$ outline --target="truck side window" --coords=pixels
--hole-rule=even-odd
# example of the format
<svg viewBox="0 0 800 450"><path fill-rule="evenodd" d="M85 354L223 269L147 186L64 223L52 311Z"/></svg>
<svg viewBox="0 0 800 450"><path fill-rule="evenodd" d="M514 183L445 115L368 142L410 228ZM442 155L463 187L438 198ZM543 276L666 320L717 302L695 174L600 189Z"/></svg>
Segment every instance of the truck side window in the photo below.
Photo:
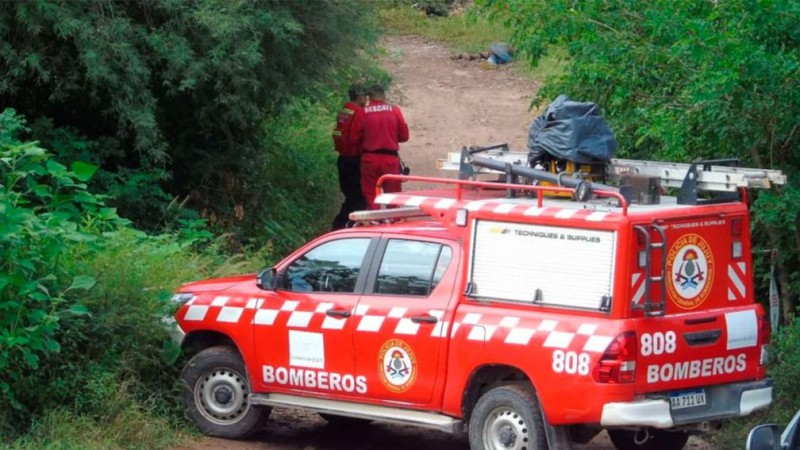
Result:
<svg viewBox="0 0 800 450"><path fill-rule="evenodd" d="M449 247L434 243L409 240L391 239L388 243L381 262L373 292L377 294L420 296L427 296L441 279L451 259L452 252Z"/></svg>
<svg viewBox="0 0 800 450"><path fill-rule="evenodd" d="M291 291L300 292L328 292L349 293L354 292L362 263L370 242L370 238L355 238L351 239L342 239L325 243L311 250L293 262L288 267L286 271L286 288Z"/></svg>

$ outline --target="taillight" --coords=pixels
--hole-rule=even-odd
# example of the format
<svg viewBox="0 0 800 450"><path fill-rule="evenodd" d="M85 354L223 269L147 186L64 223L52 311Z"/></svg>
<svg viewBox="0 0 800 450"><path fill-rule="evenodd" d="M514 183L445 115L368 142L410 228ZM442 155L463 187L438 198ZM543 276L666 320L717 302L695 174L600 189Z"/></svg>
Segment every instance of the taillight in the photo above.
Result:
<svg viewBox="0 0 800 450"><path fill-rule="evenodd" d="M593 377L596 382L601 383L634 383L637 348L636 332L628 331L617 336L606 349L598 364L593 371Z"/></svg>
<svg viewBox="0 0 800 450"><path fill-rule="evenodd" d="M768 360L768 349L771 338L771 324L766 314L759 314L758 319L759 330L758 330L760 349L760 354L759 365L763 366L767 364Z"/></svg>

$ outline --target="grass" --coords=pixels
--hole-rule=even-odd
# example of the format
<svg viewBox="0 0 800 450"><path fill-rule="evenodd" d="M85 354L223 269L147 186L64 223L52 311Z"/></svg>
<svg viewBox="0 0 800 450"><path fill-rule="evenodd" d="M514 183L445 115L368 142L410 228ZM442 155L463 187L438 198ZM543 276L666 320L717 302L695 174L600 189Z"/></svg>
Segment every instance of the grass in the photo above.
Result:
<svg viewBox="0 0 800 450"><path fill-rule="evenodd" d="M420 11L409 6L397 6L379 10L379 17L386 32L391 35L419 35L442 43L459 53L477 53L489 51L492 43L499 42L510 42L511 32L501 24L482 17L467 13L451 15L446 17L428 17ZM544 58L534 67L525 59L512 65L516 72L529 79L544 81L550 77L559 75L565 71L567 52L564 47L554 46Z"/></svg>

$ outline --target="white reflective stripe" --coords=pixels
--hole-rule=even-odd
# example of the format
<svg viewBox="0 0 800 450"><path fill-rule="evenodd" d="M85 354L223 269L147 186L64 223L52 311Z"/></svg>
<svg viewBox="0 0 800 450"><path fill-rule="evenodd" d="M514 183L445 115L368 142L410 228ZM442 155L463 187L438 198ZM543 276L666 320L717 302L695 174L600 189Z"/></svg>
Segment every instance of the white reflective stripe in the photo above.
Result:
<svg viewBox="0 0 800 450"><path fill-rule="evenodd" d="M546 207L529 207L523 214L523 215L528 216L538 216L544 211L548 208Z"/></svg>
<svg viewBox="0 0 800 450"><path fill-rule="evenodd" d="M742 273L746 275L747 274L746 267L746 263L744 262L741 262L737 263Z"/></svg>
<svg viewBox="0 0 800 450"><path fill-rule="evenodd" d="M479 341L485 341L485 331L483 327L477 326L472 326L469 334L467 338L468 340Z"/></svg>
<svg viewBox="0 0 800 450"><path fill-rule="evenodd" d="M745 287L743 283L734 269L730 264L728 267L728 275L735 288L737 289L742 298L745 296Z"/></svg>
<svg viewBox="0 0 800 450"><path fill-rule="evenodd" d="M313 312L295 311L291 314L287 323L287 327L298 327L303 328L307 327L314 313Z"/></svg>
<svg viewBox="0 0 800 450"><path fill-rule="evenodd" d="M544 344L544 347L556 348L560 348L564 349L568 348L571 342L574 337L574 333L561 332L557 331L552 331L548 336Z"/></svg>
<svg viewBox="0 0 800 450"><path fill-rule="evenodd" d="M641 277L641 273L634 273L632 276L632 280L631 285L632 287L636 285L636 283L639 279Z"/></svg>
<svg viewBox="0 0 800 450"><path fill-rule="evenodd" d="M462 321L462 323L467 324L471 324L473 325L478 323L482 315L479 313L467 313Z"/></svg>
<svg viewBox="0 0 800 450"><path fill-rule="evenodd" d="M455 336L456 333L460 326L460 323L456 322L453 325L453 327L450 334L451 338Z"/></svg>
<svg viewBox="0 0 800 450"><path fill-rule="evenodd" d="M364 315L358 325L357 330L360 331L375 332L379 331L384 320L384 316L378 316Z"/></svg>
<svg viewBox="0 0 800 450"><path fill-rule="evenodd" d="M411 196L405 203L406 206L418 206L422 204L429 197L419 196Z"/></svg>
<svg viewBox="0 0 800 450"><path fill-rule="evenodd" d="M437 337L441 338L447 336L448 328L448 322L440 321L435 325L431 335L433 337Z"/></svg>
<svg viewBox="0 0 800 450"><path fill-rule="evenodd" d="M573 209L563 209L559 211L554 215L555 218L564 219L568 219L572 217L576 212L577 214L577 210Z"/></svg>
<svg viewBox="0 0 800 450"><path fill-rule="evenodd" d="M577 334L582 335L591 335L595 332L598 327L596 324L583 324L577 329Z"/></svg>
<svg viewBox="0 0 800 450"><path fill-rule="evenodd" d="M505 339L505 343L510 344L527 345L534 334L536 330L527 328L512 328Z"/></svg>
<svg viewBox="0 0 800 450"><path fill-rule="evenodd" d="M467 204L466 207L467 210L472 211L478 210L486 203L483 201L472 201Z"/></svg>
<svg viewBox="0 0 800 450"><path fill-rule="evenodd" d="M550 331L554 330L557 324L557 321L549 320L543 320L537 328L540 331Z"/></svg>
<svg viewBox="0 0 800 450"><path fill-rule="evenodd" d="M407 310L407 308L401 307L393 307L390 311L388 315L388 317L397 318L402 318Z"/></svg>
<svg viewBox="0 0 800 450"><path fill-rule="evenodd" d="M238 322L245 308L239 307L222 307L216 321L221 322L234 323Z"/></svg>
<svg viewBox="0 0 800 450"><path fill-rule="evenodd" d="M281 308L281 311L294 311L300 303L297 301L292 301L288 300L286 301L285 301Z"/></svg>
<svg viewBox="0 0 800 450"><path fill-rule="evenodd" d="M217 297L211 302L211 306L217 306L217 307L221 306L225 306L226 302L230 299L226 296L219 296L221 297Z"/></svg>
<svg viewBox="0 0 800 450"><path fill-rule="evenodd" d="M437 202L434 207L436 209L447 209L451 206L456 202L455 199L442 199Z"/></svg>
<svg viewBox="0 0 800 450"><path fill-rule="evenodd" d="M516 205L517 204L506 203L502 204L501 204L495 208L493 212L499 214L506 214L510 212Z"/></svg>
<svg viewBox="0 0 800 450"><path fill-rule="evenodd" d="M347 318L338 318L334 317L326 316L322 324L321 329L329 329L342 330L346 324Z"/></svg>
<svg viewBox="0 0 800 450"><path fill-rule="evenodd" d="M632 303L639 304L645 292L645 284L643 280L634 294L632 299ZM635 285L636 281L640 278L641 274L637 273L633 275L634 279L633 284Z"/></svg>
<svg viewBox="0 0 800 450"><path fill-rule="evenodd" d="M369 305L364 305L360 304L356 306L354 313L354 315L358 316L362 316L365 315L369 308Z"/></svg>
<svg viewBox="0 0 800 450"><path fill-rule="evenodd" d="M494 333L498 327L496 326L492 326L488 325L484 327L485 329L485 340L487 341L491 340L492 337Z"/></svg>
<svg viewBox="0 0 800 450"><path fill-rule="evenodd" d="M274 322L279 312L278 310L261 309L257 311L255 316L253 322L258 325L273 325Z"/></svg>
<svg viewBox="0 0 800 450"><path fill-rule="evenodd" d="M603 336L591 335L583 347L583 351L588 352L603 352L606 350L613 340L613 338L609 336Z"/></svg>
<svg viewBox="0 0 800 450"><path fill-rule="evenodd" d="M184 320L191 321L202 321L204 318L210 306L204 305L191 305L188 309L184 318Z"/></svg>
<svg viewBox="0 0 800 450"><path fill-rule="evenodd" d="M381 194L376 197L375 202L375 203L384 204L388 204L398 196L395 194Z"/></svg>
<svg viewBox="0 0 800 450"><path fill-rule="evenodd" d="M516 326L519 322L520 321L519 317L509 317L507 316L502 319L499 325L501 327L505 327L512 328Z"/></svg>
<svg viewBox="0 0 800 450"><path fill-rule="evenodd" d="M334 307L334 303L329 303L325 302L327 303L320 303L315 310L315 312L320 313L324 313L330 309Z"/></svg>
<svg viewBox="0 0 800 450"><path fill-rule="evenodd" d="M260 308L264 301L264 299L258 298L252 298L248 300L246 307L246 309L256 309Z"/></svg>
<svg viewBox="0 0 800 450"><path fill-rule="evenodd" d="M736 296L730 288L727 289L728 295L728 300L730 301L737 300Z"/></svg>
<svg viewBox="0 0 800 450"><path fill-rule="evenodd" d="M414 322L410 319L402 318L398 323L395 329L395 334L416 335L419 329L420 325Z"/></svg>
<svg viewBox="0 0 800 450"><path fill-rule="evenodd" d="M590 214L586 217L586 221L598 222L603 220L609 213L608 212L600 211L595 211Z"/></svg>

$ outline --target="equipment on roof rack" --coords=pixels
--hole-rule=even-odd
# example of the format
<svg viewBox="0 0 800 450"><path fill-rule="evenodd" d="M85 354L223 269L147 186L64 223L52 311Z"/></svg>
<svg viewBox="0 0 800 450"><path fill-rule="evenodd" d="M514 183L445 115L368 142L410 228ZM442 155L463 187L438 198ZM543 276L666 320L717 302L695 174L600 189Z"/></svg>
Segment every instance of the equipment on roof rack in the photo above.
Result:
<svg viewBox="0 0 800 450"><path fill-rule="evenodd" d="M604 167L602 177L620 187L616 188L591 182L592 189L617 189L634 203L649 204L659 203L662 187L678 188L677 203L687 205L732 201L739 199L739 188L767 189L774 185L786 184L786 177L781 171L738 167L738 160L728 159L698 161L689 164L654 161L611 159ZM464 147L460 153L449 153L447 159L439 160L437 165L440 170L459 170L459 179L475 179L482 174L508 174L507 166L512 166L511 172L533 180L553 182L553 172L527 168L528 152L511 151L506 143L484 147ZM590 178L585 171L572 172L565 170L557 173L555 180L558 186L569 186L565 181L577 187L576 179ZM697 194L702 191L717 193L712 199L705 199Z"/></svg>

